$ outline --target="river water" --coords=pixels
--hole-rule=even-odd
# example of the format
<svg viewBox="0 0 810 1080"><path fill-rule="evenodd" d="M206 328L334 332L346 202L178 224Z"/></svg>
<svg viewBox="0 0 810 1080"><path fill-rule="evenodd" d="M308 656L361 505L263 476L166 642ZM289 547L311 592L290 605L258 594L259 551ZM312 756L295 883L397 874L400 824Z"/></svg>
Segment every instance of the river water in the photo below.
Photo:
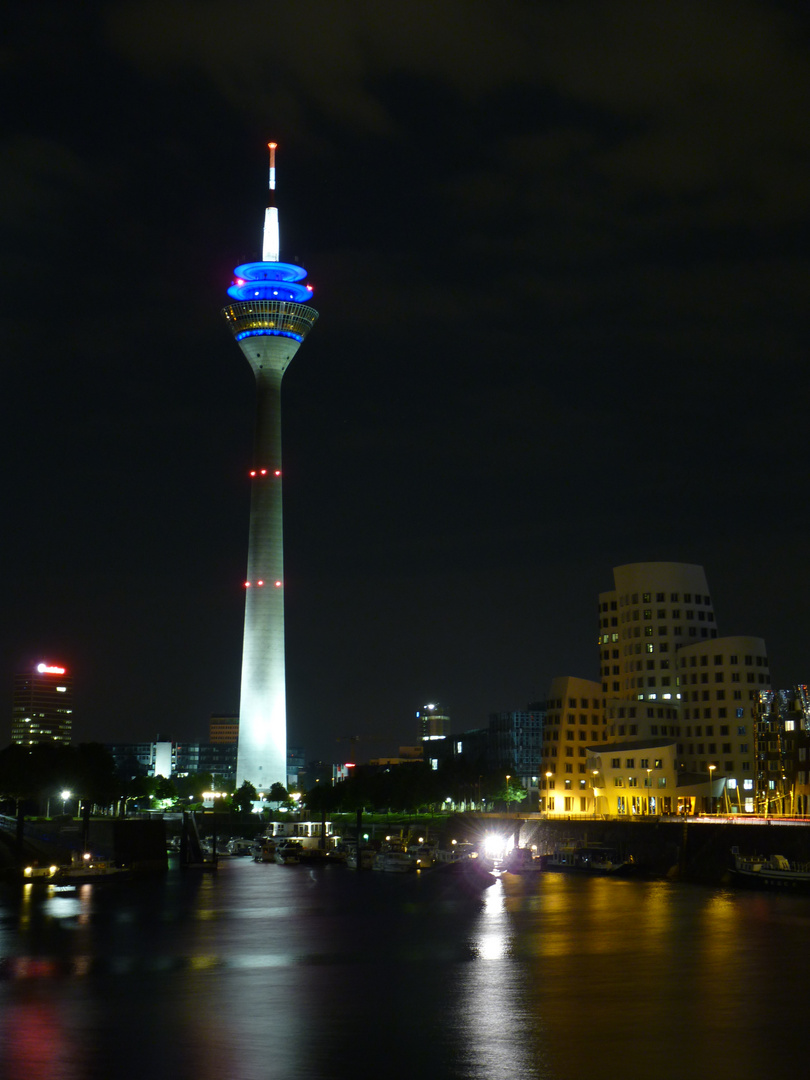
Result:
<svg viewBox="0 0 810 1080"><path fill-rule="evenodd" d="M173 869L161 878L52 891L0 893L0 1077L4 1080L130 1080L398 1079L577 1080L594 1077L654 1080L704 1076L747 1078L806 1074L808 1054L804 1029L810 949L810 897L748 893L675 883L573 877L557 874L502 878L486 889L467 887L461 879L351 871L341 866L306 868L230 859L215 874Z"/></svg>

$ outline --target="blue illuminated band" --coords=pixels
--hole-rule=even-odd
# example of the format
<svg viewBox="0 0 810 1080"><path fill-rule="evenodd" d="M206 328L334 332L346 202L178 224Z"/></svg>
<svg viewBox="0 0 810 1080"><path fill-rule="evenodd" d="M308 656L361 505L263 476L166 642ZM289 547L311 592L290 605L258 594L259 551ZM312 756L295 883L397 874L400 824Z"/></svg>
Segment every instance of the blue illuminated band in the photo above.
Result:
<svg viewBox="0 0 810 1080"><path fill-rule="evenodd" d="M303 280L307 275L307 271L303 268L296 265L279 262L255 262L238 265L234 271L235 277L250 281L262 281L271 280L276 281L295 282Z"/></svg>
<svg viewBox="0 0 810 1080"><path fill-rule="evenodd" d="M256 336L281 336L294 339L299 342L303 342L304 336L290 331L263 328L259 329L246 330L235 334L235 340L239 341L244 338Z"/></svg>
<svg viewBox="0 0 810 1080"><path fill-rule="evenodd" d="M255 262L242 264L235 268L233 284L227 290L229 296L237 301L266 300L290 301L297 303L307 303L312 297L312 287L298 284L308 274L305 269L296 265L279 262Z"/></svg>

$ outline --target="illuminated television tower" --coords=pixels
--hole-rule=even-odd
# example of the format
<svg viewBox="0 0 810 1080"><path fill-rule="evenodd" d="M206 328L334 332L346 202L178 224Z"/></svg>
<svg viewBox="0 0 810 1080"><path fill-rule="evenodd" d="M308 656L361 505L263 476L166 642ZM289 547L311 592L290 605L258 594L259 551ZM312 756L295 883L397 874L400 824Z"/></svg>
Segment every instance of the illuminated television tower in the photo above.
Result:
<svg viewBox="0 0 810 1080"><path fill-rule="evenodd" d="M253 464L249 471L252 486L247 573L244 584L246 593L237 768L237 786L246 780L265 793L275 781L286 786L287 778L282 487L281 418L280 394L283 374L318 317L318 313L305 305L311 298L312 286L300 284L308 272L304 268L279 261L279 229L275 195L275 143L270 143L269 201L265 214L262 261L237 266L228 295L235 301L222 311L256 378L257 402Z"/></svg>

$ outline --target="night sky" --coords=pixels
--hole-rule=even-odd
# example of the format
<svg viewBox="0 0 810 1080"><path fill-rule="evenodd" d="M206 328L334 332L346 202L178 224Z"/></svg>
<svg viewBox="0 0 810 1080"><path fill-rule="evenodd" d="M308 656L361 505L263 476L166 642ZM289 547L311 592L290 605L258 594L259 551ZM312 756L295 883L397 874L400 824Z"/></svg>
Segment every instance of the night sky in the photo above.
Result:
<svg viewBox="0 0 810 1080"><path fill-rule="evenodd" d="M76 681L75 740L206 739L210 714L238 711L254 396L253 377L220 314L236 264L260 257L269 139L276 139L282 259L307 266L320 319L283 380L289 741L313 757L346 758L338 736L362 735L361 758L415 741L414 710L431 699L445 703L459 731L545 696L555 674L598 675L596 600L619 563L668 559L705 565L721 633L764 636L776 686L810 680L808 437L810 15L805 5L747 0L339 2L36 2L14 3L0 50L5 121L0 169L2 527L0 669L10 712L12 674L43 658L68 664Z"/></svg>

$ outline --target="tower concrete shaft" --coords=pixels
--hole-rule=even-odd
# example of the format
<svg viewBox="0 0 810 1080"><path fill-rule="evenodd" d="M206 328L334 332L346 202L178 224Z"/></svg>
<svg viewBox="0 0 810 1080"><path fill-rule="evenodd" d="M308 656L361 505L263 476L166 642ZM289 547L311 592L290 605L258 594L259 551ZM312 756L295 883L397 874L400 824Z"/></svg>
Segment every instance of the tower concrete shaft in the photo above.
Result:
<svg viewBox="0 0 810 1080"><path fill-rule="evenodd" d="M299 301L307 301L312 289L298 284L307 273L302 268L279 262L262 262L237 266L229 295L237 301L222 310L256 378L257 398L253 464L249 472L252 484L245 609L237 766L237 786L248 781L265 794L276 781L286 786L287 766L282 488L281 385L284 372L319 315Z"/></svg>

